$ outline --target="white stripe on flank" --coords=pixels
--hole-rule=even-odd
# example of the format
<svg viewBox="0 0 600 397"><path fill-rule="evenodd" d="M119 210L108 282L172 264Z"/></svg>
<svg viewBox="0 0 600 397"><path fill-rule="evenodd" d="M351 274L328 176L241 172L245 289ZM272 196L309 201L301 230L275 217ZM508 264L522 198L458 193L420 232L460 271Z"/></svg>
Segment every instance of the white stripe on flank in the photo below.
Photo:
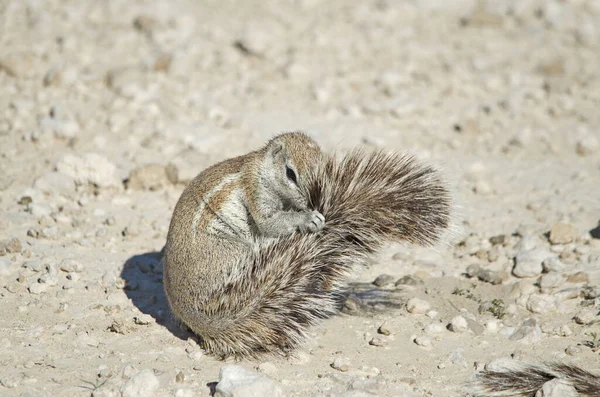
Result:
<svg viewBox="0 0 600 397"><path fill-rule="evenodd" d="M225 176L222 181L211 190L203 196L196 210L193 220L192 224L193 232L193 237L195 238L197 234L198 225L203 212L209 200L225 186L230 183L235 181L239 179L241 173L233 173Z"/></svg>

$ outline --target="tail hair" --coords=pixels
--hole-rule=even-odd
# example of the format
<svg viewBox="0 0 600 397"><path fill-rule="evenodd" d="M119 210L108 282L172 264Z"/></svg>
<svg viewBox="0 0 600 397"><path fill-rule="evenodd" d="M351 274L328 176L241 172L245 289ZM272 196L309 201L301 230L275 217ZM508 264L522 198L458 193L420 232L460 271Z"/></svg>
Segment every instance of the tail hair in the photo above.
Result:
<svg viewBox="0 0 600 397"><path fill-rule="evenodd" d="M584 397L600 396L600 376L574 365L570 364L555 362L540 364L516 362L514 367L491 370L485 370L478 374L474 388L474 396L481 397L502 397L506 396L517 397L534 397L544 384L555 379L559 379L572 386L578 394Z"/></svg>
<svg viewBox="0 0 600 397"><path fill-rule="evenodd" d="M312 174L306 190L310 207L321 212L326 220L324 229L320 233L287 236L276 240L258 240L254 249L237 267L243 270L216 292L210 303L204 307L205 323L210 324L212 318L218 318L219 327L214 327L202 335L204 348L220 356L255 357L264 353L283 353L301 344L309 327L337 312L343 297L346 276L352 267L365 261L368 257L385 243L405 241L422 245L433 245L449 227L451 212L451 195L437 171L416 161L413 157L393 153L356 151L342 156L332 156ZM219 313L227 313L227 319L220 318Z"/></svg>

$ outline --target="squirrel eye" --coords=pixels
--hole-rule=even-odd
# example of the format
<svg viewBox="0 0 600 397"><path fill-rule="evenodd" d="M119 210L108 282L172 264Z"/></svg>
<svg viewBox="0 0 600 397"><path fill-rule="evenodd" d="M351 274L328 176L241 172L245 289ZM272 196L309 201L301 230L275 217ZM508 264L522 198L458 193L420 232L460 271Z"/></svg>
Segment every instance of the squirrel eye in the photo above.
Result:
<svg viewBox="0 0 600 397"><path fill-rule="evenodd" d="M289 179L296 184L297 184L297 177L295 173L290 167L286 166L286 175L288 179Z"/></svg>

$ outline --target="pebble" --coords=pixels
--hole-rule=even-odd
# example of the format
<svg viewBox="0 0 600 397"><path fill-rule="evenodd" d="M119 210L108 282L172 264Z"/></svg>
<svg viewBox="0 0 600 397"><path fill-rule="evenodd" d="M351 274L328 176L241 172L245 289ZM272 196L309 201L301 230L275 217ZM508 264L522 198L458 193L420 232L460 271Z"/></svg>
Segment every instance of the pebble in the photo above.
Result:
<svg viewBox="0 0 600 397"><path fill-rule="evenodd" d="M554 379L544 383L541 389L534 395L537 397L579 397L580 395L575 389L568 381L561 379Z"/></svg>
<svg viewBox="0 0 600 397"><path fill-rule="evenodd" d="M424 281L420 278L410 275L406 275L399 279L395 282L395 286L406 285L420 285L424 284Z"/></svg>
<svg viewBox="0 0 600 397"><path fill-rule="evenodd" d="M57 163L56 167L57 171L69 176L73 178L76 184L82 185L91 184L100 187L115 187L120 186L121 182L116 173L116 166L103 156L93 153L89 153L80 156L71 154L66 155Z"/></svg>
<svg viewBox="0 0 600 397"><path fill-rule="evenodd" d="M195 351L188 354L188 358L189 358L194 361L198 361L202 359L204 355L201 351Z"/></svg>
<svg viewBox="0 0 600 397"><path fill-rule="evenodd" d="M568 276L566 281L570 283L582 283L586 284L589 283L589 275L585 272L578 272Z"/></svg>
<svg viewBox="0 0 600 397"><path fill-rule="evenodd" d="M375 336L369 341L369 345L379 347L383 347L387 345L387 340L381 337L377 336Z"/></svg>
<svg viewBox="0 0 600 397"><path fill-rule="evenodd" d="M49 287L50 286L46 283L41 283L35 282L31 283L28 288L28 289L31 294L38 295L44 293Z"/></svg>
<svg viewBox="0 0 600 397"><path fill-rule="evenodd" d="M557 310L557 301L556 297L548 295L543 294L541 295L531 295L526 303L526 307L530 312L535 313L543 314L552 312Z"/></svg>
<svg viewBox="0 0 600 397"><path fill-rule="evenodd" d="M555 272L557 273L561 273L565 271L566 270L566 266L562 263L558 257L553 256L546 258L542 263L543 271L547 273Z"/></svg>
<svg viewBox="0 0 600 397"><path fill-rule="evenodd" d="M175 379L176 383L184 383L185 381L185 374L181 371L179 371L176 376Z"/></svg>
<svg viewBox="0 0 600 397"><path fill-rule="evenodd" d="M586 325L591 325L595 323L600 322L600 317L598 314L598 309L583 309L576 314L573 319L577 324Z"/></svg>
<svg viewBox="0 0 600 397"><path fill-rule="evenodd" d="M541 328L535 319L528 319L522 323L522 325L518 328L510 335L509 339L513 341L518 341L526 344L539 342L542 338L542 332Z"/></svg>
<svg viewBox="0 0 600 397"><path fill-rule="evenodd" d="M581 348L578 348L580 347L574 345L570 345L565 349L565 353L570 356L575 356L580 353L581 353Z"/></svg>
<svg viewBox="0 0 600 397"><path fill-rule="evenodd" d="M120 389L122 397L149 397L153 396L159 387L160 383L157 377L156 377L151 369L146 369L139 372L126 382Z"/></svg>
<svg viewBox="0 0 600 397"><path fill-rule="evenodd" d="M0 242L0 256L4 255L6 253L20 253L22 250L22 246L21 241L17 238L10 238L12 239L1 241Z"/></svg>
<svg viewBox="0 0 600 397"><path fill-rule="evenodd" d="M438 334L442 333L446 331L446 327L442 323L438 322L434 322L427 325L423 330L425 333L430 335L433 334Z"/></svg>
<svg viewBox="0 0 600 397"><path fill-rule="evenodd" d="M350 368L350 362L347 358L341 357L336 357L332 363L331 362L331 367L339 371L343 372L347 372Z"/></svg>
<svg viewBox="0 0 600 397"><path fill-rule="evenodd" d="M156 164L150 164L135 168L131 171L128 178L127 187L136 190L148 190L153 191L161 189L169 185L170 181L164 166Z"/></svg>
<svg viewBox="0 0 600 397"><path fill-rule="evenodd" d="M384 274L382 274L375 278L373 282L374 285L378 287L384 287L393 283L394 283L394 277L390 275Z"/></svg>
<svg viewBox="0 0 600 397"><path fill-rule="evenodd" d="M420 346L424 347L428 347L432 346L432 340L430 337L424 336L418 336L414 339L414 343Z"/></svg>
<svg viewBox="0 0 600 397"><path fill-rule="evenodd" d="M61 261L58 266L59 266L60 270L61 270L68 273L78 273L83 271L83 266L78 260L70 258L68 258Z"/></svg>
<svg viewBox="0 0 600 397"><path fill-rule="evenodd" d="M391 330L388 325L384 323L379 327L377 331L378 333L383 335L388 336L392 334Z"/></svg>
<svg viewBox="0 0 600 397"><path fill-rule="evenodd" d="M449 330L456 333L463 333L468 331L469 329L468 323L466 319L464 317L460 316L455 316L451 321L449 325L448 326L448 330Z"/></svg>
<svg viewBox="0 0 600 397"><path fill-rule="evenodd" d="M565 283L566 279L562 274L554 272L549 272L551 273L543 274L540 278L539 283L542 293L546 293L553 289L555 289L561 286Z"/></svg>
<svg viewBox="0 0 600 397"><path fill-rule="evenodd" d="M219 381L216 386L214 396L217 397L249 397L258 396L283 397L283 391L280 385L265 376L249 370L239 365L226 365L220 368Z"/></svg>
<svg viewBox="0 0 600 397"><path fill-rule="evenodd" d="M549 239L552 244L566 244L570 243L574 241L579 237L579 233L577 229L572 225L567 223L563 223L557 222L552 225L550 232Z"/></svg>
<svg viewBox="0 0 600 397"><path fill-rule="evenodd" d="M413 314L425 314L430 310L431 306L431 304L427 301L416 298L412 298L407 302L406 307L408 311L409 312Z"/></svg>
<svg viewBox="0 0 600 397"><path fill-rule="evenodd" d="M581 139L576 143L576 153L582 156L587 156L596 153L600 150L600 141L594 135L590 135Z"/></svg>
<svg viewBox="0 0 600 397"><path fill-rule="evenodd" d="M515 264L513 268L513 275L520 278L535 277L541 274L543 270L542 262L547 258L551 256L551 254L548 250L541 248L536 248L518 252L515 258Z"/></svg>

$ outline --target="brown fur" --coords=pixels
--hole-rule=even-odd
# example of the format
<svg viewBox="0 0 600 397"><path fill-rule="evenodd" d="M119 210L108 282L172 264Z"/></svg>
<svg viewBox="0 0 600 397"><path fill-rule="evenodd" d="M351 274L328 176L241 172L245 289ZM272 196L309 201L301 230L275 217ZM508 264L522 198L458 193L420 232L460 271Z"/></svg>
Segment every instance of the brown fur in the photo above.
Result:
<svg viewBox="0 0 600 397"><path fill-rule="evenodd" d="M249 240L203 235L194 240L190 238L189 229L192 223L195 191L203 188L212 167L205 171L186 189L175 209L165 249L164 285L173 313L199 335L206 350L221 357L232 356L241 357L256 356L263 353L283 353L302 344L307 328L336 312L345 287L345 277L352 267L362 263L384 243L402 241L427 245L436 242L449 225L451 204L450 195L440 177L433 169L421 165L410 157L380 152L356 151L342 157L329 157L316 163L302 153L308 152L302 137L285 146L298 156L293 160L297 168L303 170L302 190L309 210L320 211L326 218L325 228L317 233L296 233L268 239L255 235Z"/></svg>
<svg viewBox="0 0 600 397"><path fill-rule="evenodd" d="M478 374L476 388L474 395L478 397L534 397L546 382L556 379L560 379L571 385L582 397L600 397L600 376L576 366L562 363L548 363L543 365L533 364L521 364L514 368L498 371L484 371Z"/></svg>

